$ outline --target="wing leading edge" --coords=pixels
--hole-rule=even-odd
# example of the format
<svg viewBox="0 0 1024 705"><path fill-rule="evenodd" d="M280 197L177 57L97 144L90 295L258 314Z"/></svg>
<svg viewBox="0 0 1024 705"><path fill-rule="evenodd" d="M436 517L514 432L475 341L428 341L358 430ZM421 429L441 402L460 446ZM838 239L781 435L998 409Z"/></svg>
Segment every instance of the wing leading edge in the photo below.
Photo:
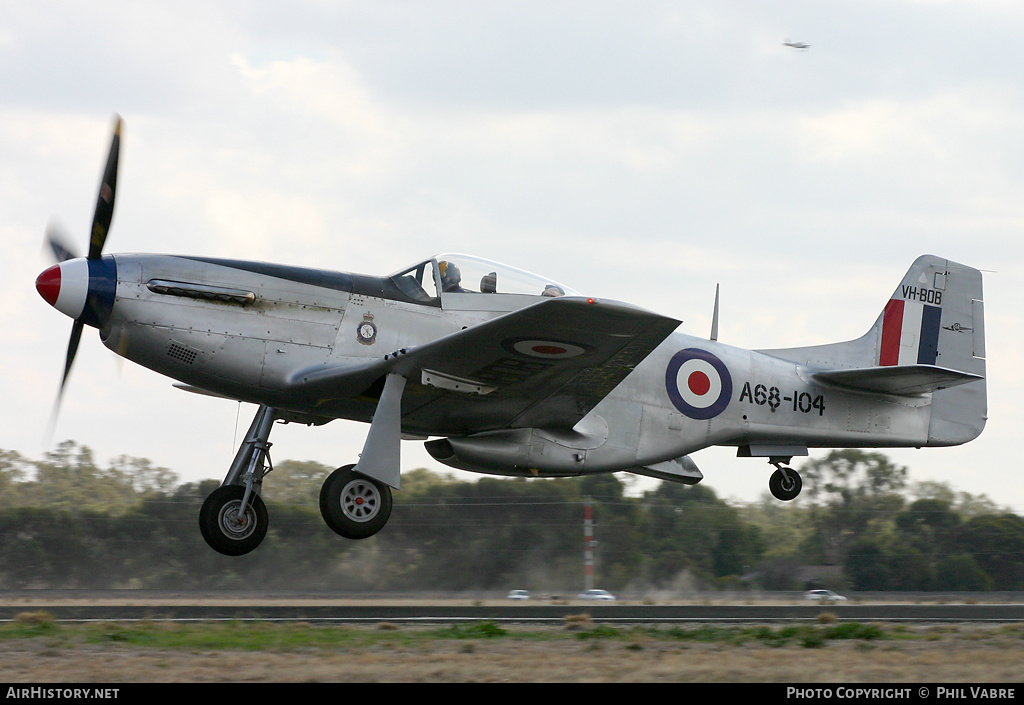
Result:
<svg viewBox="0 0 1024 705"><path fill-rule="evenodd" d="M402 401L402 425L405 432L435 435L467 434L504 428L550 427L571 428L618 385L642 360L673 332L680 322L627 304L572 297L549 299L400 353L354 366L331 366L302 371L291 378L292 391L315 400L322 410L330 409L332 401L359 394L370 395L388 373L400 374L408 381Z"/></svg>

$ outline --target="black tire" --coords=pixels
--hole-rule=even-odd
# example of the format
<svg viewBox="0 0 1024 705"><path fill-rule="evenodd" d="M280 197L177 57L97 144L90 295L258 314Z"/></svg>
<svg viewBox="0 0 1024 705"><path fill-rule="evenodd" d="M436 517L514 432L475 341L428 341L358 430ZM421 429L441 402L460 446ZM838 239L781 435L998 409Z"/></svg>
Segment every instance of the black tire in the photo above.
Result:
<svg viewBox="0 0 1024 705"><path fill-rule="evenodd" d="M200 512L199 522L202 536L210 547L222 554L230 556L239 556L250 552L259 546L267 533L268 523L268 514L264 503L258 494L252 494L242 522L237 521L238 513L245 490L244 486L234 485L225 485L213 491L204 502Z"/></svg>
<svg viewBox="0 0 1024 705"><path fill-rule="evenodd" d="M392 507L392 497L390 487L373 479L353 471L354 464L339 468L330 474L322 486L320 496L320 510L325 523L338 535L351 539L361 539L374 535L384 527L390 515Z"/></svg>
<svg viewBox="0 0 1024 705"><path fill-rule="evenodd" d="M802 488L802 480L799 474L794 470L787 468L786 475L780 470L773 471L769 481L769 488L773 496L782 501L789 501L794 499L799 495Z"/></svg>

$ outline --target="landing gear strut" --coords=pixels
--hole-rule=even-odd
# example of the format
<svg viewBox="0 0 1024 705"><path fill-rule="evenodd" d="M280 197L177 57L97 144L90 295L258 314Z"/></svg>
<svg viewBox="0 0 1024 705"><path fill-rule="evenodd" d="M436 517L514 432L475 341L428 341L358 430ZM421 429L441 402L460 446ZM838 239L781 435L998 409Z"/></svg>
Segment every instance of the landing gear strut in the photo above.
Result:
<svg viewBox="0 0 1024 705"><path fill-rule="evenodd" d="M796 471L786 465L792 458L771 457L769 463L776 467L769 480L769 488L773 496L782 501L789 501L795 499L799 494L802 488L802 479Z"/></svg>
<svg viewBox="0 0 1024 705"><path fill-rule="evenodd" d="M201 533L210 547L222 554L232 556L242 555L255 549L265 537L268 525L268 512L259 494L264 475L272 469L269 454L269 435L275 419L275 409L261 405L235 457L222 485L208 496L202 506L199 519Z"/></svg>
<svg viewBox="0 0 1024 705"><path fill-rule="evenodd" d="M332 530L345 538L360 539L374 535L386 524L392 509L391 487L400 488L401 400L406 381L404 377L393 373L387 375L358 464L338 468L324 482L320 495L320 508L323 519ZM261 404L221 486L207 497L200 512L200 530L209 547L225 555L238 556L254 550L267 535L268 513L260 495L263 477L273 469L270 459L268 438L275 420L289 418L288 410L279 414L277 409Z"/></svg>

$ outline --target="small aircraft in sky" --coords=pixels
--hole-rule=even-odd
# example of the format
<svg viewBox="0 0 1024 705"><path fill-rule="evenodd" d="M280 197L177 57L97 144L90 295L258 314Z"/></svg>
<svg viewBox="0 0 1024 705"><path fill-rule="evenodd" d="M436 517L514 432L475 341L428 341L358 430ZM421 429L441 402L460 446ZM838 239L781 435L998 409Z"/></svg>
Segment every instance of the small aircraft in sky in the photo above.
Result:
<svg viewBox="0 0 1024 705"><path fill-rule="evenodd" d="M392 510L392 489L400 489L400 441L421 439L432 457L453 468L507 476L550 477L625 472L691 485L704 478L689 454L711 446L736 447L738 456L765 458L772 468L768 488L781 501L797 497L803 482L789 462L813 448L951 446L971 441L982 432L987 416L982 275L975 269L930 254L917 258L862 337L847 342L769 350L744 350L717 341L717 302L709 339L675 332L681 321L628 304L589 296L551 279L476 257L452 253L434 256L381 276L200 256L102 253L113 214L121 125L118 119L102 181L86 257L55 247L58 262L37 276L36 287L43 299L73 320L58 405L85 326L96 328L104 345L123 357L173 379L183 389L258 405L256 415L220 486L207 497L200 511L200 531L213 550L236 556L256 549L268 530L268 513L259 493L271 470L269 434L275 422L321 425L340 418L369 423L361 456L326 477L319 498L322 518L333 531L352 540L372 536L386 524ZM837 282L836 292L857 290L857 284Z"/></svg>
<svg viewBox="0 0 1024 705"><path fill-rule="evenodd" d="M784 42L783 41L783 45L788 47L793 48L800 50L805 50L809 49L811 45L807 43L792 41L788 40Z"/></svg>

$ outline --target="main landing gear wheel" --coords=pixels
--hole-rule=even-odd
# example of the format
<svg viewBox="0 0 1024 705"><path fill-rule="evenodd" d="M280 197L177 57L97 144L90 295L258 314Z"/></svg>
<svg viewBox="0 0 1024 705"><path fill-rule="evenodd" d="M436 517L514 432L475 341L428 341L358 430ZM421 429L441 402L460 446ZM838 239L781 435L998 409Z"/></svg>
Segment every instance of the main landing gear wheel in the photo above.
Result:
<svg viewBox="0 0 1024 705"><path fill-rule="evenodd" d="M248 505L243 513L241 508L245 487L240 485L224 485L212 492L204 502L200 512L200 530L209 546L220 553L230 556L236 556L246 554L259 546L266 534L268 526L268 515L265 505L260 497L254 493L250 495Z"/></svg>
<svg viewBox="0 0 1024 705"><path fill-rule="evenodd" d="M336 469L325 481L320 492L320 510L325 523L338 535L351 539L367 538L378 532L386 523L391 513L392 501L391 487L353 471L354 464Z"/></svg>
<svg viewBox="0 0 1024 705"><path fill-rule="evenodd" d="M799 494L802 488L802 481L800 475L794 470L790 468L783 469L779 468L774 471L769 480L769 488L772 494L778 499L784 501L789 501L796 498Z"/></svg>

